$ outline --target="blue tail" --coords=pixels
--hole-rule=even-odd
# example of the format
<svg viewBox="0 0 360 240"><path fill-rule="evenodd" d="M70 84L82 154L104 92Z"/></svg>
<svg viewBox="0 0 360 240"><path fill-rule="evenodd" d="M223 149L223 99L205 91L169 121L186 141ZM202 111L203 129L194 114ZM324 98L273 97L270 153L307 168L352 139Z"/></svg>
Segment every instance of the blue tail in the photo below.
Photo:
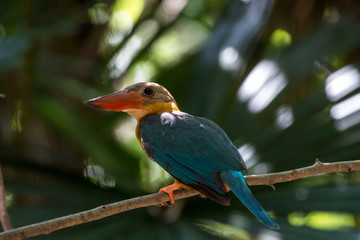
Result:
<svg viewBox="0 0 360 240"><path fill-rule="evenodd" d="M255 198L252 194L241 172L229 170L225 170L221 172L221 178L233 192L243 203L264 225L271 229L277 230L280 228L278 224L273 221L267 214L263 208L260 204Z"/></svg>

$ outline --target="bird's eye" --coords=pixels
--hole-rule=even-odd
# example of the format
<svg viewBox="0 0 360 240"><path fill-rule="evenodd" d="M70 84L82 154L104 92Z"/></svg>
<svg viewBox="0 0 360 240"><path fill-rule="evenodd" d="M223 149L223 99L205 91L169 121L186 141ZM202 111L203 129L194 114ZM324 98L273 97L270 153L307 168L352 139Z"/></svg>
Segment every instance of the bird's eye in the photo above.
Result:
<svg viewBox="0 0 360 240"><path fill-rule="evenodd" d="M150 87L148 87L144 89L144 93L147 95L149 95L149 96L153 94L153 89Z"/></svg>

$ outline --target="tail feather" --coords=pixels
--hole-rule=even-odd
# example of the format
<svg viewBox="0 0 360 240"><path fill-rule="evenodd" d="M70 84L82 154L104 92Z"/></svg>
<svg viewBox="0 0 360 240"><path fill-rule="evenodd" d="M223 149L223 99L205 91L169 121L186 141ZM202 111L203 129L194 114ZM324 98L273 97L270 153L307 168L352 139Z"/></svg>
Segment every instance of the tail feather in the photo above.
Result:
<svg viewBox="0 0 360 240"><path fill-rule="evenodd" d="M229 170L221 171L221 177L224 182L232 191L243 203L264 225L271 229L278 230L280 226L272 220L268 215L260 204L255 198L252 194L241 172Z"/></svg>

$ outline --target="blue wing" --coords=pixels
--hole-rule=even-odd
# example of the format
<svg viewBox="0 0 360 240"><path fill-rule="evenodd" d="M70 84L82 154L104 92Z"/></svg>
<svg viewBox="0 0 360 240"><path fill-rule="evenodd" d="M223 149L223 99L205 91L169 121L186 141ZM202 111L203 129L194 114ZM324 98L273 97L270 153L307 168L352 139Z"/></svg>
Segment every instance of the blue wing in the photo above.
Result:
<svg viewBox="0 0 360 240"><path fill-rule="evenodd" d="M171 113L167 113L149 115L143 118L140 123L140 134L143 147L149 156L175 178L181 182L196 189L210 198L224 205L228 205L230 201L220 175L221 170L235 170L237 171L246 170L245 164L238 151L223 130L213 122L204 118L200 118L181 112Z"/></svg>

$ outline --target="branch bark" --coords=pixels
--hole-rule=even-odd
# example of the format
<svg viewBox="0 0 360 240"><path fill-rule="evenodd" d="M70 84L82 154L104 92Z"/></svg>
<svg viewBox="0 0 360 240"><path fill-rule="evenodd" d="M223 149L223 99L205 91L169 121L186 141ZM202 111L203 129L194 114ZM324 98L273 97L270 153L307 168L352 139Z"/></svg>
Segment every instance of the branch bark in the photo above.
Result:
<svg viewBox="0 0 360 240"><path fill-rule="evenodd" d="M8 212L7 211L5 194L5 190L4 186L2 173L1 166L0 167L0 219L2 226L5 232L6 231L11 230L12 228L9 218Z"/></svg>
<svg viewBox="0 0 360 240"><path fill-rule="evenodd" d="M159 205L163 202L170 201L169 196L165 193L156 193L121 201L114 203L97 207L93 209L81 212L26 226L17 228L6 232L0 233L0 240L7 240L24 239L26 238L43 234L48 234L54 231L92 221L104 218L111 215L139 208L157 205ZM292 181L298 179L327 173L359 171L360 169L360 160L349 161L329 163L323 163L318 160L317 159L315 164L311 166L283 172L258 175L245 176L248 185L266 185L273 186L277 183ZM174 193L175 200L194 196L200 194L195 190L188 190L180 189Z"/></svg>

